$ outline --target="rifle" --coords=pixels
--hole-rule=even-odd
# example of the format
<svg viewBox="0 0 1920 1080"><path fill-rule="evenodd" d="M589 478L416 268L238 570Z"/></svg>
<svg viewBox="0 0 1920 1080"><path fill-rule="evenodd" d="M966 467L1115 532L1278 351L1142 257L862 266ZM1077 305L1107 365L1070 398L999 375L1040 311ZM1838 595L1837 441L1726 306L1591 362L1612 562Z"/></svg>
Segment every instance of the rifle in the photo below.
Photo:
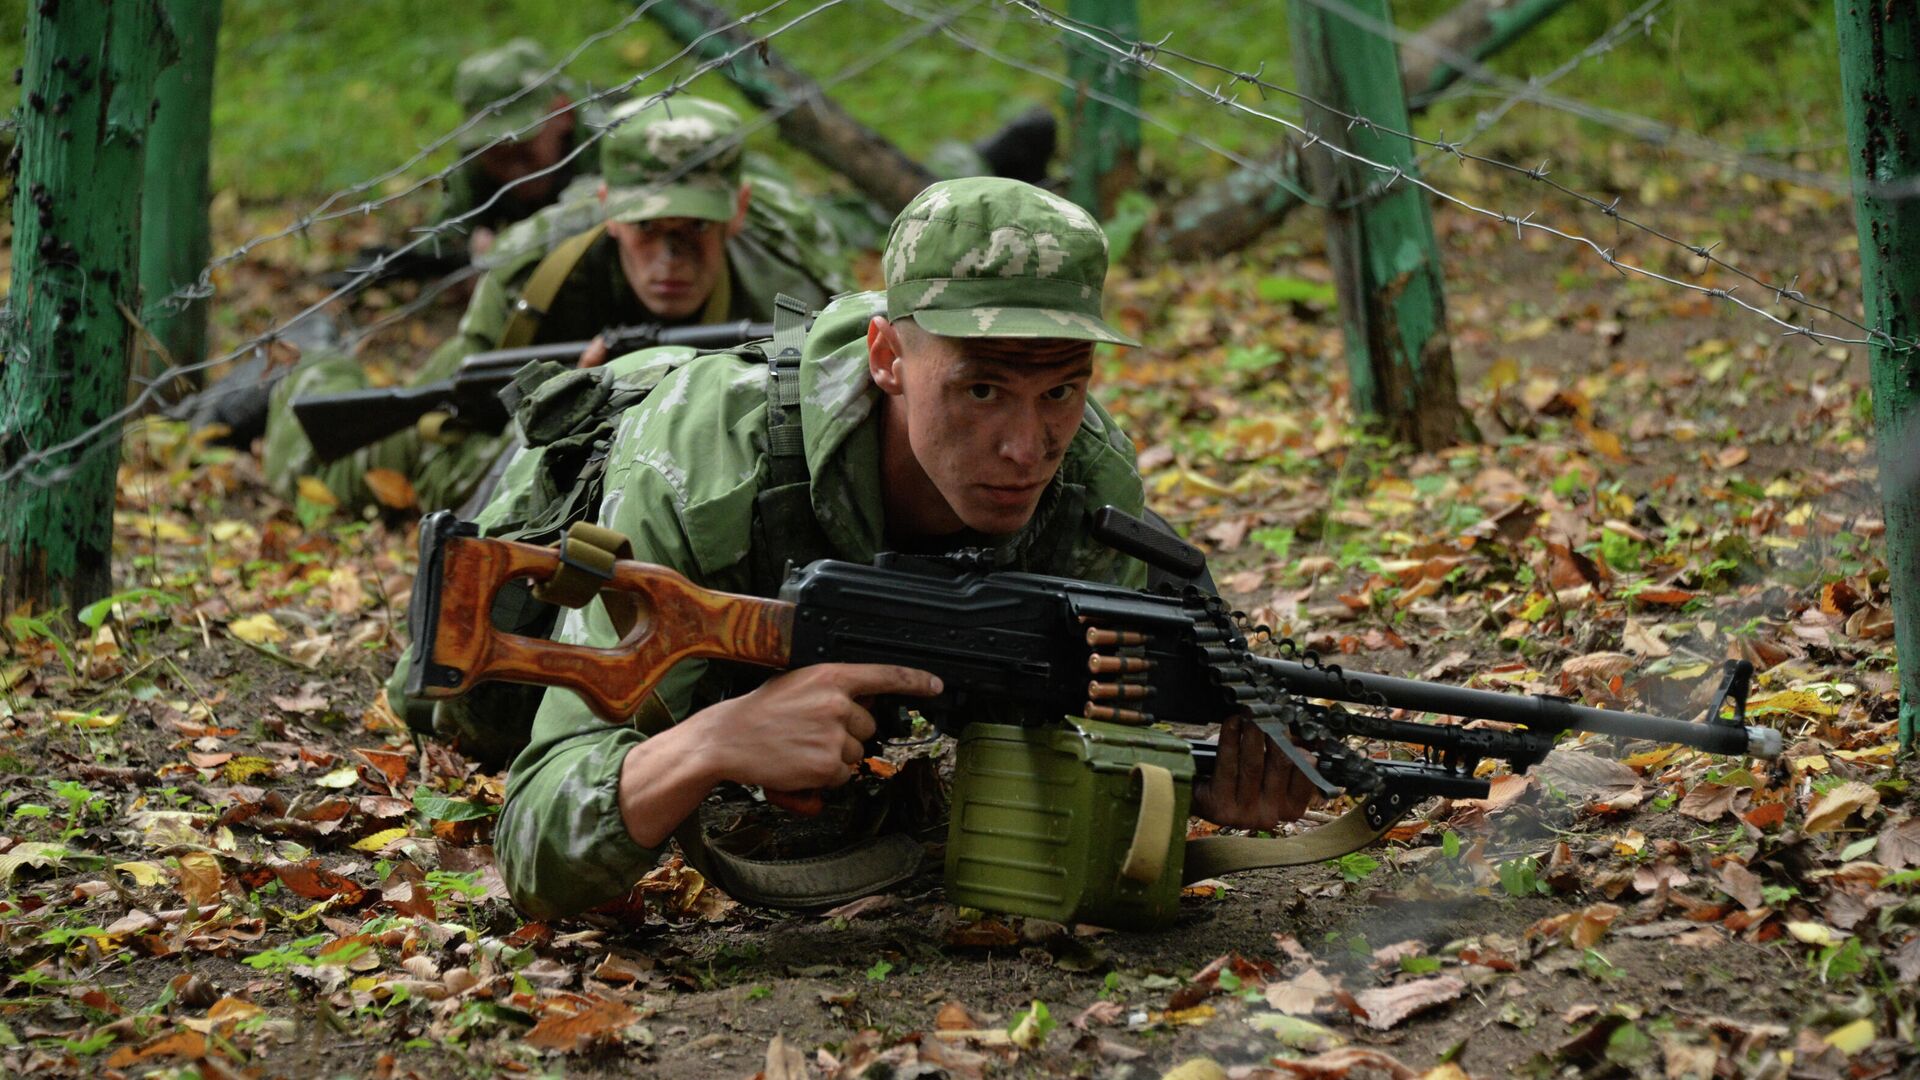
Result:
<svg viewBox="0 0 1920 1080"><path fill-rule="evenodd" d="M959 734L972 713L986 711L1026 727L1056 725L1067 715L1138 726L1161 722L1208 725L1237 710L1251 716L1324 797L1349 792L1378 796L1404 814L1425 797L1484 798L1490 782L1473 774L1480 761L1499 757L1519 772L1539 762L1563 732L1585 731L1685 745L1719 754L1776 757L1783 744L1778 730L1744 724L1751 665L1731 662L1707 724L1579 705L1562 698L1456 688L1320 665L1310 652L1297 661L1255 655L1243 625L1218 597L1192 590L1169 596L1058 577L989 569L981 552L932 557L883 554L873 567L825 559L794 570L776 600L701 589L670 568L628 560L607 560L595 570L571 537L560 549L478 538L476 527L441 510L422 521L420 569L409 611L416 656L406 693L431 700L456 697L488 678L562 687L576 691L600 717L617 721L636 712L662 676L681 659L710 658L780 669L825 662L893 663L924 669L942 677L943 694L911 705L944 734ZM549 581L566 567L598 578L601 592L632 599L630 628L611 650L570 645L498 632L489 618L495 593L510 580ZM1307 698L1419 710L1526 725L1513 731L1413 722L1308 703ZM1349 737L1410 745L1423 750L1419 762L1363 757L1347 744ZM874 708L890 735L901 732L892 701ZM1198 743L1195 764L1203 773L1213 762ZM1717 719L1730 702L1734 717Z"/></svg>
<svg viewBox="0 0 1920 1080"><path fill-rule="evenodd" d="M331 290L355 285L362 287L390 279L425 282L438 280L468 270L471 265L464 238L458 243L435 244L431 242L402 249L387 244L361 247L350 265L322 276L319 283Z"/></svg>
<svg viewBox="0 0 1920 1080"><path fill-rule="evenodd" d="M465 430L492 433L503 431L511 418L499 395L524 365L543 360L573 361L589 346L588 340L477 352L465 358L451 379L412 387L375 388L293 399L292 409L321 462L329 462L411 426L431 412L447 412ZM723 348L771 336L772 324L743 320L721 324L666 328L653 323L605 330L611 357L645 347L677 345L700 349Z"/></svg>

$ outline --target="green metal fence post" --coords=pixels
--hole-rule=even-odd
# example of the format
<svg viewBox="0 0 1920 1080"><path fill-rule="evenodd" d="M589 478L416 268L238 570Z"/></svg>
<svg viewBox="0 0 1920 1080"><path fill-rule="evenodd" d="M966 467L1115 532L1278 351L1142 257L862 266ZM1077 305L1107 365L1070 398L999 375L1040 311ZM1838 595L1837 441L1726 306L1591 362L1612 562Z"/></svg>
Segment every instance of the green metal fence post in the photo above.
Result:
<svg viewBox="0 0 1920 1080"><path fill-rule="evenodd" d="M1903 751L1911 754L1920 726L1920 353L1910 345L1920 334L1920 145L1914 138L1920 127L1920 13L1913 4L1836 0L1839 45L1853 175L1866 324L1893 336L1871 347L1871 382L1900 675L1900 737Z"/></svg>
<svg viewBox="0 0 1920 1080"><path fill-rule="evenodd" d="M158 0L117 0L111 3L41 3L29 9L19 136L21 160L14 206L12 325L0 371L0 472L8 469L33 450L52 447L103 421L125 402L132 326L128 316L136 310L140 196L146 138L157 73L169 57L170 30ZM119 431L114 424L87 451L30 467L0 487L0 613L31 599L42 607L84 604L108 592Z"/></svg>
<svg viewBox="0 0 1920 1080"><path fill-rule="evenodd" d="M205 300L174 298L177 291L196 282L210 255L208 211L208 160L217 35L222 11L222 0L162 0L174 28L180 58L159 75L155 95L158 106L149 130L141 218L140 275L144 323L176 365L194 364L204 359L207 317ZM151 350L140 351L145 360L137 374L150 378L161 375L165 361ZM199 378L189 377L183 390L199 384Z"/></svg>
<svg viewBox="0 0 1920 1080"><path fill-rule="evenodd" d="M1101 95L1137 108L1139 103L1139 78L1134 68L1109 51L1070 38L1068 46L1068 74L1074 84L1062 93L1072 139L1069 198L1104 219L1110 217L1118 195L1136 186L1141 132L1136 114L1095 97ZM1069 17L1105 31L1117 43L1138 40L1140 28L1137 0L1068 0Z"/></svg>
<svg viewBox="0 0 1920 1080"><path fill-rule="evenodd" d="M1357 412L1378 416L1391 436L1427 451L1451 445L1472 431L1470 420L1460 405L1446 324L1441 262L1424 193L1414 185L1321 147L1303 150L1314 192L1327 206L1328 250L1336 281L1350 376L1350 398ZM1395 48L1388 39L1308 0L1288 0L1296 76L1305 94L1328 107L1306 106L1307 126L1320 140L1410 176L1416 174L1410 141L1372 126L1409 131L1408 111ZM1391 21L1387 0L1348 0L1346 9L1384 23ZM1329 109L1366 119L1359 125Z"/></svg>

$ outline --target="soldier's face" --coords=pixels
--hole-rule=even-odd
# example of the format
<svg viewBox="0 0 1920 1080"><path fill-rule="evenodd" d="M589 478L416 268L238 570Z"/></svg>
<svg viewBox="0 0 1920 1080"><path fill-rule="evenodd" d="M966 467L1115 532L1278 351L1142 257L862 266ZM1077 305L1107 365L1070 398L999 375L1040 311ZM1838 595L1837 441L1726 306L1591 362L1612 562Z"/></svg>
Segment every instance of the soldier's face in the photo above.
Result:
<svg viewBox="0 0 1920 1080"><path fill-rule="evenodd" d="M942 338L877 318L869 331L870 373L887 397L889 499L899 501L898 523L890 502L890 522L937 535L963 526L990 534L1011 534L1026 524L1060 465L1083 416L1092 369L1090 343L1058 340ZM897 452L902 441L911 454Z"/></svg>
<svg viewBox="0 0 1920 1080"><path fill-rule="evenodd" d="M574 125L573 113L567 112L551 117L527 137L490 146L475 159L479 169L497 185L517 183L506 196L526 205L544 205L556 198L562 178L557 167L566 155ZM548 103L547 111L552 112L565 107L569 100L565 95L558 95Z"/></svg>
<svg viewBox="0 0 1920 1080"><path fill-rule="evenodd" d="M700 312L726 276L726 241L745 226L749 192L743 185L738 198L736 214L732 221L720 222L689 218L663 218L634 223L610 222L606 229L618 246L621 269L636 296L655 317L668 322L690 318ZM600 194L604 201L607 192L603 184Z"/></svg>

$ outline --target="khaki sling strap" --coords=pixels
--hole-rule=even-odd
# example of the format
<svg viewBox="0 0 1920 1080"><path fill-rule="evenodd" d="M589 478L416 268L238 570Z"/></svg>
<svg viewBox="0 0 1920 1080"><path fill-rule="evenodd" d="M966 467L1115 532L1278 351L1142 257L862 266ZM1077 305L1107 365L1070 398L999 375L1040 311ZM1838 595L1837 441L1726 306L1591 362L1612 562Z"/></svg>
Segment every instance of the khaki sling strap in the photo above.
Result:
<svg viewBox="0 0 1920 1080"><path fill-rule="evenodd" d="M1132 773L1141 783L1141 804L1133 837L1121 869L1122 877L1144 884L1153 884L1164 874L1166 859L1175 828L1180 824L1174 820L1175 786L1171 772L1163 766L1146 763L1134 763Z"/></svg>
<svg viewBox="0 0 1920 1080"><path fill-rule="evenodd" d="M574 609L582 608L592 600L612 577L616 560L633 558L632 542L624 534L582 520L573 524L560 544L560 565L552 576L532 589L534 598L543 602ZM638 600L631 593L607 592L602 599L616 633L623 638L638 619Z"/></svg>
<svg viewBox="0 0 1920 1080"><path fill-rule="evenodd" d="M1243 870L1297 866L1336 858L1373 844L1412 808L1395 795L1385 813L1371 803L1375 797L1364 800L1338 819L1301 834L1279 838L1265 838L1210 836L1187 841L1183 882L1189 883Z"/></svg>
<svg viewBox="0 0 1920 1080"><path fill-rule="evenodd" d="M557 246L537 265L514 305L497 347L503 349L523 347L532 343L541 321L550 309L561 288L589 249L603 236L606 228L604 223L568 239Z"/></svg>

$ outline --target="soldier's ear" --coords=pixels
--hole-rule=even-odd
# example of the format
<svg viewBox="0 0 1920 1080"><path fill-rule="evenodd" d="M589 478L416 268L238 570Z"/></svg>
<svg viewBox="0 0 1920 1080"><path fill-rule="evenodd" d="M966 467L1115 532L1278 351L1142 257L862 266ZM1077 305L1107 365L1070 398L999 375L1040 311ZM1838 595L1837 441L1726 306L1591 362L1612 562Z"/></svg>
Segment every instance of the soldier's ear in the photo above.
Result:
<svg viewBox="0 0 1920 1080"><path fill-rule="evenodd" d="M571 135L576 123L576 111L568 108L572 103L571 98L562 92L553 96L547 103L546 111L550 118L545 123L556 128L563 135Z"/></svg>
<svg viewBox="0 0 1920 1080"><path fill-rule="evenodd" d="M744 230L747 220L751 191L751 183L743 182L740 186L737 196L736 205L736 213L728 224L728 237L731 238L738 235Z"/></svg>
<svg viewBox="0 0 1920 1080"><path fill-rule="evenodd" d="M899 332L885 317L875 316L870 321L868 330L869 364L870 377L881 391L891 396L899 396L905 391L899 367L901 359Z"/></svg>

